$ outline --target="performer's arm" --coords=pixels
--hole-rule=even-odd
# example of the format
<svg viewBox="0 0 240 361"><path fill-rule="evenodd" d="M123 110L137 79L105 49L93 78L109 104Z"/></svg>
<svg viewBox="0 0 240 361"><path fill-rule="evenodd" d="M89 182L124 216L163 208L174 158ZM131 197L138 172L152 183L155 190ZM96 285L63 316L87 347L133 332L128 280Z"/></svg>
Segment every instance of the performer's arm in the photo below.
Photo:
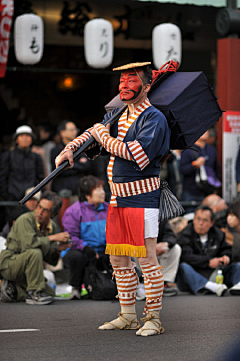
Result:
<svg viewBox="0 0 240 361"><path fill-rule="evenodd" d="M79 136L72 141L68 143L66 147L63 150L57 157L55 161L56 167L56 168L67 159L69 161L69 165L72 166L73 164L73 153L91 137L91 133L90 133L93 128L89 128L89 129ZM92 146L96 146L96 145L95 141L88 149L94 147Z"/></svg>
<svg viewBox="0 0 240 361"><path fill-rule="evenodd" d="M130 142L125 143L116 138L111 137L108 129L104 125L100 124L95 124L94 127L97 136L96 138L97 142L99 138L99 140L103 146L108 152L117 156L124 159L131 161L136 162L141 170L145 168L149 164L149 160L141 145L137 140ZM95 134L93 131L93 137Z"/></svg>
<svg viewBox="0 0 240 361"><path fill-rule="evenodd" d="M136 136L136 139L132 141L124 142L110 136L108 128L101 124L95 124L94 129L91 133L95 138L97 142L101 142L102 146L110 153L127 160L133 161L137 166L139 170L143 170L150 162L153 159L157 156L162 157L166 154L169 148L169 141L170 135L165 117L158 114L151 114L146 120Z"/></svg>

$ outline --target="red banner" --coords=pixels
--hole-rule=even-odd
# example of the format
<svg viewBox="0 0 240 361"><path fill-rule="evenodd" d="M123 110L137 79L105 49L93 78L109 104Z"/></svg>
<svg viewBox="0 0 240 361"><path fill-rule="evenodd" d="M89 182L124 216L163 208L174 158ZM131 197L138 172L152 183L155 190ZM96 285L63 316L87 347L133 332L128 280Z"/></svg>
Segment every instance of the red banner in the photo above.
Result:
<svg viewBox="0 0 240 361"><path fill-rule="evenodd" d="M8 56L9 44L10 31L11 29L12 18L14 10L14 1L12 0L0 0L0 77L4 77L5 75Z"/></svg>

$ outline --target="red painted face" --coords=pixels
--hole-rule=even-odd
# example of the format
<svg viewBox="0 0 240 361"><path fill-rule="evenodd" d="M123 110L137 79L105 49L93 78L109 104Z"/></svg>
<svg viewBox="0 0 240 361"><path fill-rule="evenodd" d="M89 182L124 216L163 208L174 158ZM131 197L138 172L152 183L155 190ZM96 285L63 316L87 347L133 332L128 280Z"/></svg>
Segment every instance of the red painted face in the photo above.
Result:
<svg viewBox="0 0 240 361"><path fill-rule="evenodd" d="M124 102L131 102L136 99L137 99L141 92L143 87L141 80L139 78L142 74L142 70L138 71L139 77L136 73L134 69L130 69L123 72L122 73L120 79L119 89L120 93L120 99Z"/></svg>

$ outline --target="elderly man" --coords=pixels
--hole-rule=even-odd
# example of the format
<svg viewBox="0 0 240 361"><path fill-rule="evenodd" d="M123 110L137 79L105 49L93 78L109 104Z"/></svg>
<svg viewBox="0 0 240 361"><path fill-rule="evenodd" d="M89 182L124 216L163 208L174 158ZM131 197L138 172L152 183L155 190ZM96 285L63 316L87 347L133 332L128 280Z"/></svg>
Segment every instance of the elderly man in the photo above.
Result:
<svg viewBox="0 0 240 361"><path fill-rule="evenodd" d="M177 282L178 288L182 291L190 291L195 294L207 290L212 292L219 296L223 296L229 286L231 295L240 295L240 263L231 263L232 252L232 248L225 240L225 234L219 228L214 226L214 213L210 207L201 205L196 209L193 221L178 235L178 243L182 248L182 252L179 269L177 277ZM224 284L217 284L215 281L215 272L219 267L223 267Z"/></svg>
<svg viewBox="0 0 240 361"><path fill-rule="evenodd" d="M25 300L27 304L36 305L45 305L54 302L54 290L46 284L43 272L43 261L53 265L57 264L59 257L59 253L67 247L67 242L70 235L66 232L56 233L56 224L50 219L57 215L62 205L62 200L56 193L50 192L46 192L42 195L35 211L25 213L19 217L13 225L8 235L6 243L6 249L0 253L1 293L1 300L5 302L21 301Z"/></svg>
<svg viewBox="0 0 240 361"><path fill-rule="evenodd" d="M73 152L83 144L92 135L101 147L97 147L95 155L101 148L111 154L108 169L108 178L112 194L108 214L106 232L106 252L110 257L117 284L121 310L118 318L101 326L101 330L137 329L140 327L135 310L137 282L138 283L136 272L131 260L131 256L137 257L144 276L146 299L145 311L147 315L143 320L144 326L135 333L140 336L148 336L163 333L159 316L159 312L162 307L162 297L164 285L162 273L162 268L158 263L156 252L156 247L158 232L158 223L160 188L159 174L162 160L169 150L170 132L165 116L151 104L147 96L152 84L152 71L148 66L149 62L128 64L113 70L121 71L119 88L121 100L126 104L127 108L112 128L104 125L118 109L114 109L112 113L106 114L102 124L97 124L67 145L56 161L57 167L67 158L71 166L73 162Z"/></svg>

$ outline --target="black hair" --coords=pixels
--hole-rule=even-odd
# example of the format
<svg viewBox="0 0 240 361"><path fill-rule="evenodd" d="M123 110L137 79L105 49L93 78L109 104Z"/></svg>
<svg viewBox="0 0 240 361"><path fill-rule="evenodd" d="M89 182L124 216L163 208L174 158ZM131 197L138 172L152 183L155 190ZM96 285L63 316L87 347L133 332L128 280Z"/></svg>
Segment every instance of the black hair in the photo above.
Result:
<svg viewBox="0 0 240 361"><path fill-rule="evenodd" d="M144 85L149 84L151 84L153 79L152 78L152 69L147 65L148 66L144 66L141 68L143 72L142 80Z"/></svg>
<svg viewBox="0 0 240 361"><path fill-rule="evenodd" d="M66 129L66 124L72 121L68 120L64 120L60 122L57 127L57 132L59 135L61 131Z"/></svg>
<svg viewBox="0 0 240 361"><path fill-rule="evenodd" d="M57 193L50 191L45 191L41 196L39 203L42 199L46 199L54 203L52 209L51 208L51 213L52 217L55 217L59 212L62 206L63 202L61 198Z"/></svg>
<svg viewBox="0 0 240 361"><path fill-rule="evenodd" d="M195 212L195 216L198 210L204 211L208 211L212 214L210 215L212 223L215 219L214 213L212 209L209 207L205 205L201 205L196 208L194 214Z"/></svg>
<svg viewBox="0 0 240 361"><path fill-rule="evenodd" d="M231 204L229 206L228 210L228 214L232 214L235 215L240 221L240 196L237 197L237 198L233 200Z"/></svg>
<svg viewBox="0 0 240 361"><path fill-rule="evenodd" d="M80 177L79 189L78 194L79 192L79 201L82 202L86 201L86 195L90 195L91 196L93 190L98 187L102 185L102 186L104 185L104 181L94 176L90 175L89 175L81 178Z"/></svg>

